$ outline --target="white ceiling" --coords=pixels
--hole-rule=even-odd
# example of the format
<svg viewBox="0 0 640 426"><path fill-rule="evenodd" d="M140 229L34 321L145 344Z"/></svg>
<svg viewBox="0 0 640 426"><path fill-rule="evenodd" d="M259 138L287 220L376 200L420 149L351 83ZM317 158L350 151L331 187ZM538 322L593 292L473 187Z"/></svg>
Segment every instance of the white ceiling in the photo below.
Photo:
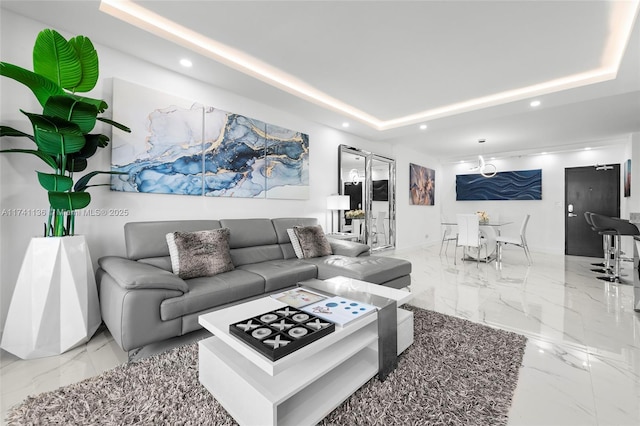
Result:
<svg viewBox="0 0 640 426"><path fill-rule="evenodd" d="M136 1L138 5L236 50L298 82L384 123L470 101L604 68L622 61L614 79L563 90L544 88L475 104L462 110L453 108L430 119L410 119L382 130L314 101L309 101L221 63L99 11L100 1L1 1L2 7L67 32L85 35L99 43L284 110L288 110L312 120L370 139L401 143L444 159L478 151L477 139L486 139L484 153L516 152L611 139L640 130L640 26L637 22L630 38L619 39L619 34L637 13L636 1L220 1ZM195 65L189 69L182 68L177 62L187 56ZM528 105L533 98L543 101L535 110ZM427 130L418 130L418 123L428 123ZM351 123L348 129L341 128L344 121Z"/></svg>

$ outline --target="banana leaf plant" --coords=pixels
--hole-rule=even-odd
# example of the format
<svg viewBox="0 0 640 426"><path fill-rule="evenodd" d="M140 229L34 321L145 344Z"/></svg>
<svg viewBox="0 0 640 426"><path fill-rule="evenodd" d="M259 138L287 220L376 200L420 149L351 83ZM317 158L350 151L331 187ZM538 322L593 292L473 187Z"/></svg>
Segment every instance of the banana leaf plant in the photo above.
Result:
<svg viewBox="0 0 640 426"><path fill-rule="evenodd" d="M74 182L74 174L84 171L88 165L88 159L96 153L98 149L107 147L109 139L106 135L91 133L98 120L130 133L130 128L98 115L107 110L108 106L104 100L82 97L75 94L91 91L98 81L99 71L98 54L89 38L80 35L68 40L53 29L44 29L37 37L33 50L33 72L9 63L0 62L0 75L10 78L28 87L33 93L44 110L40 114L19 110L30 120L33 130L33 135L5 126L0 126L0 137L14 137L28 139L35 143L35 149L1 149L5 153L22 153L36 156L53 170L49 173L37 171L37 177L41 186L48 191L49 211L44 237L74 235L75 211L87 207L92 199L86 189L95 186L108 186L109 184L89 184L92 178L100 174L120 174L112 171L94 171L86 174Z"/></svg>

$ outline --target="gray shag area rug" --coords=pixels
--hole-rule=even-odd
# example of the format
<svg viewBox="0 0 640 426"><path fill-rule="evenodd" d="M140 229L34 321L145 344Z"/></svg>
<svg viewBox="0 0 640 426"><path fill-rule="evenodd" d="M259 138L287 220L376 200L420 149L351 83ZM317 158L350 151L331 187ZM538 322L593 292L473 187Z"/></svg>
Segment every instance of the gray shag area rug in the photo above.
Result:
<svg viewBox="0 0 640 426"><path fill-rule="evenodd" d="M506 425L508 412L516 385L526 343L526 337L423 309L407 307L414 312L415 334L414 344L400 356L398 368L383 382L374 377L322 421L324 425ZM53 391L30 397L10 410L7 417L7 425L40 424L91 425L100 424L121 425L234 425L234 421L198 380L198 345L190 344L149 358L119 366L100 375Z"/></svg>

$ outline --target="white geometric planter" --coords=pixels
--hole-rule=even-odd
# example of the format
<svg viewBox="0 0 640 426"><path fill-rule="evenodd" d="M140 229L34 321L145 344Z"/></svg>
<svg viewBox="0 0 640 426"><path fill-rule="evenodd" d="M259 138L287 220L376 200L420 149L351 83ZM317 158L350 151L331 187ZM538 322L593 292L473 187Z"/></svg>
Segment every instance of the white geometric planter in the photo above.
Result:
<svg viewBox="0 0 640 426"><path fill-rule="evenodd" d="M97 329L101 321L96 284L90 255L84 236L67 236L69 237L32 238L26 252L12 298L0 345L3 349L23 359L30 359L58 355L90 339Z"/></svg>

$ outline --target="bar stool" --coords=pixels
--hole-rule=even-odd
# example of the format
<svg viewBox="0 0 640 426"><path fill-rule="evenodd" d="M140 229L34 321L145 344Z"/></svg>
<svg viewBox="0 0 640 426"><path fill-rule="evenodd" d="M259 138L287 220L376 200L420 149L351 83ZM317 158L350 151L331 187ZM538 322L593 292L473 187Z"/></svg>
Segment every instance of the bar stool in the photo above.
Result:
<svg viewBox="0 0 640 426"><path fill-rule="evenodd" d="M585 212L584 215L586 221L593 231L598 232L602 237L603 253L604 261L600 263L593 263L590 265L602 267L604 269L591 269L592 272L605 273L611 273L611 267L610 262L612 254L614 254L613 249L613 237L616 231L597 228L594 225L591 216L595 213L589 212Z"/></svg>
<svg viewBox="0 0 640 426"><path fill-rule="evenodd" d="M624 219L609 217L597 214L592 214L591 219L595 227L598 228L614 231L615 241L615 268L612 275L597 278L607 281L620 283L620 268L621 254L620 249L622 236L636 236L640 235L640 230L635 225Z"/></svg>

